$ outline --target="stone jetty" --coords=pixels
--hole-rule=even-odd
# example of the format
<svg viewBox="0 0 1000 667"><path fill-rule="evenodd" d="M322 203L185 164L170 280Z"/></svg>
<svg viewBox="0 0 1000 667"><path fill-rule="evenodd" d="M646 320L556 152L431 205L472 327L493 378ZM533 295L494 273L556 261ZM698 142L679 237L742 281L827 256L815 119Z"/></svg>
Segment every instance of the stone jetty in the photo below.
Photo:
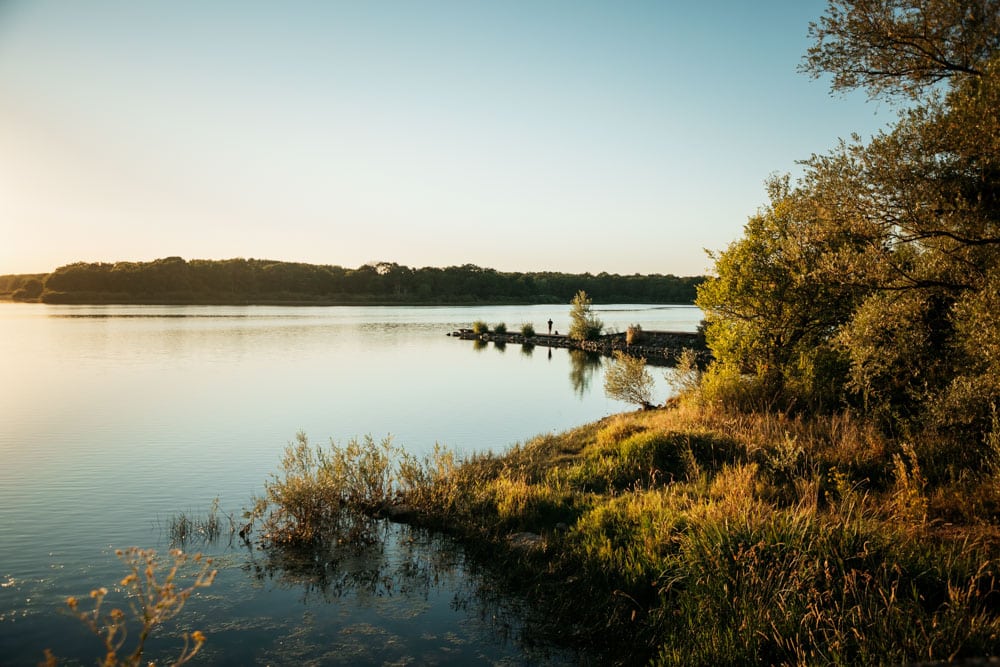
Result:
<svg viewBox="0 0 1000 667"><path fill-rule="evenodd" d="M577 341L565 335L539 334L527 337L519 333L474 333L472 329L461 328L447 335L466 340L480 340L486 342L505 343L576 349L611 356L615 350L620 350L632 356L646 358L649 363L660 365L673 365L685 349L692 349L698 354L699 362L703 364L709 360L710 356L705 344L704 336L699 333L643 330L639 341L628 344L626 333L616 333L605 335L593 341Z"/></svg>

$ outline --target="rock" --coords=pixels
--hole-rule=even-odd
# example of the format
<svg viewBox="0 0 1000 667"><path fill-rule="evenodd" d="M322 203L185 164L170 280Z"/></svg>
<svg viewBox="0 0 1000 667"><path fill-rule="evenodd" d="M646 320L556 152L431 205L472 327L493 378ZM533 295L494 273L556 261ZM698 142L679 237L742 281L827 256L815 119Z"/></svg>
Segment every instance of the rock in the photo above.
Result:
<svg viewBox="0 0 1000 667"><path fill-rule="evenodd" d="M519 532L507 536L508 544L514 549L522 551L531 551L544 549L545 545L545 540L542 536L535 533L527 532Z"/></svg>

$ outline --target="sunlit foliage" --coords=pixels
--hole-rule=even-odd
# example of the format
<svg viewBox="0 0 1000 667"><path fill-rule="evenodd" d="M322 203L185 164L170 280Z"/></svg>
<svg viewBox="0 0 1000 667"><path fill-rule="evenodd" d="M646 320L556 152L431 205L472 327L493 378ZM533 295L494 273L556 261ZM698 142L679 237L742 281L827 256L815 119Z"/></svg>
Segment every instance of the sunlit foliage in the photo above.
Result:
<svg viewBox="0 0 1000 667"><path fill-rule="evenodd" d="M654 381L646 366L646 359L641 357L634 357L616 349L613 360L608 364L605 374L604 387L605 394L613 399L635 404L645 408L652 408L652 393L654 386Z"/></svg>
<svg viewBox="0 0 1000 667"><path fill-rule="evenodd" d="M578 341L595 340L600 336L603 329L603 322L592 312L592 298L583 290L579 290L571 301L569 337Z"/></svg>
<svg viewBox="0 0 1000 667"><path fill-rule="evenodd" d="M827 13L813 29L816 42L804 66L813 74L832 73L837 91L861 86L878 95L903 94L907 104L895 126L865 142L855 136L829 153L810 157L799 182L771 181L771 204L748 222L744 236L715 258L716 277L700 288L698 302L708 314L707 340L717 360L706 379L716 396L754 408L861 409L895 432L912 433L924 453L943 465L947 458L958 468L982 467L984 442L1000 399L1000 366L993 352L1000 328L995 317L1000 270L1000 102L1000 6L996 1L832 0Z"/></svg>

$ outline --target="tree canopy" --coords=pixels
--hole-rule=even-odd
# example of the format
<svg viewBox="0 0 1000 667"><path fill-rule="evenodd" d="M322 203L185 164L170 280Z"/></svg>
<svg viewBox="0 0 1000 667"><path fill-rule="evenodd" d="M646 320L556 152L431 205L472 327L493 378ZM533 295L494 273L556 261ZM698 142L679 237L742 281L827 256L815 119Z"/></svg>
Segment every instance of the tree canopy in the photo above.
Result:
<svg viewBox="0 0 1000 667"><path fill-rule="evenodd" d="M33 290L21 292L25 299L38 299L52 303L267 303L271 302L350 303L566 303L581 287L603 302L648 303L693 303L696 287L703 278L666 275L569 274L553 272L502 272L469 264L460 266L411 268L397 263L377 262L353 269L337 266L275 261L263 259L187 260L175 256L148 262L76 263L61 267L47 275L34 276ZM14 276L0 279L0 287L9 286L9 294L25 286L26 281Z"/></svg>
<svg viewBox="0 0 1000 667"><path fill-rule="evenodd" d="M717 359L708 382L756 395L758 405L866 410L888 428L947 441L982 445L994 429L1000 397L1000 254L1000 4L998 0L831 0L826 15L811 28L815 40L802 68L815 75L832 74L835 91L859 87L873 94L906 100L895 125L865 142L855 135L830 152L804 160L805 174L795 183L779 178L769 183L770 204L749 220L742 238L714 257L716 276L700 287L697 302L708 314L707 339Z"/></svg>

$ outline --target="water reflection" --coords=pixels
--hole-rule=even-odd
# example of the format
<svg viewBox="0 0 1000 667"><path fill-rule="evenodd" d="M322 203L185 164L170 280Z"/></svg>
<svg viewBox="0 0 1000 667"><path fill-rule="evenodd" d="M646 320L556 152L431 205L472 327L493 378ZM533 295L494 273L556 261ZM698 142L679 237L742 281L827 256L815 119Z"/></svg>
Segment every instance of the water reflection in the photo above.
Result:
<svg viewBox="0 0 1000 667"><path fill-rule="evenodd" d="M601 367L602 361L601 354L575 349L568 349L571 367L569 376L571 384L576 394L582 397L588 392L594 375Z"/></svg>
<svg viewBox="0 0 1000 667"><path fill-rule="evenodd" d="M488 342L483 340L479 338L475 338L473 341L473 349L478 352L485 350L488 346Z"/></svg>
<svg viewBox="0 0 1000 667"><path fill-rule="evenodd" d="M469 559L461 547L448 538L419 529L382 520L368 520L368 524L355 540L337 540L311 548L267 548L251 554L242 569L255 581L299 593L302 604L318 612L315 602L332 609L344 609L345 605L358 607L349 614L353 624L338 629L328 627L324 634L351 635L361 623L369 636L391 636L393 647L387 656L372 655L373 646L360 646L352 656L341 655L338 661L380 661L383 657L439 664L497 663L512 659L550 664L580 664L581 655L554 646L552 637L540 635L538 613L517 597L495 576ZM416 634L397 633L400 620L438 629L432 633ZM466 630L458 635L443 630L448 618L457 618L456 626ZM301 647L306 655L320 655L319 647Z"/></svg>
<svg viewBox="0 0 1000 667"><path fill-rule="evenodd" d="M408 527L383 521L365 520L367 524L362 531L355 532L353 539L344 538L309 548L276 546L263 549L261 558L252 557L242 568L258 581L267 581L285 588L301 590L303 603L315 597L329 603L347 597L363 600L399 595L426 599L433 583L441 580L442 575L454 572L454 562L445 549L428 549L426 544L419 542Z"/></svg>
<svg viewBox="0 0 1000 667"><path fill-rule="evenodd" d="M531 357L533 354L535 346L530 343L525 343L521 345L521 353L527 357Z"/></svg>
<svg viewBox="0 0 1000 667"><path fill-rule="evenodd" d="M506 341L499 340L495 340L494 345L497 351L501 352L501 353L506 351Z"/></svg>

